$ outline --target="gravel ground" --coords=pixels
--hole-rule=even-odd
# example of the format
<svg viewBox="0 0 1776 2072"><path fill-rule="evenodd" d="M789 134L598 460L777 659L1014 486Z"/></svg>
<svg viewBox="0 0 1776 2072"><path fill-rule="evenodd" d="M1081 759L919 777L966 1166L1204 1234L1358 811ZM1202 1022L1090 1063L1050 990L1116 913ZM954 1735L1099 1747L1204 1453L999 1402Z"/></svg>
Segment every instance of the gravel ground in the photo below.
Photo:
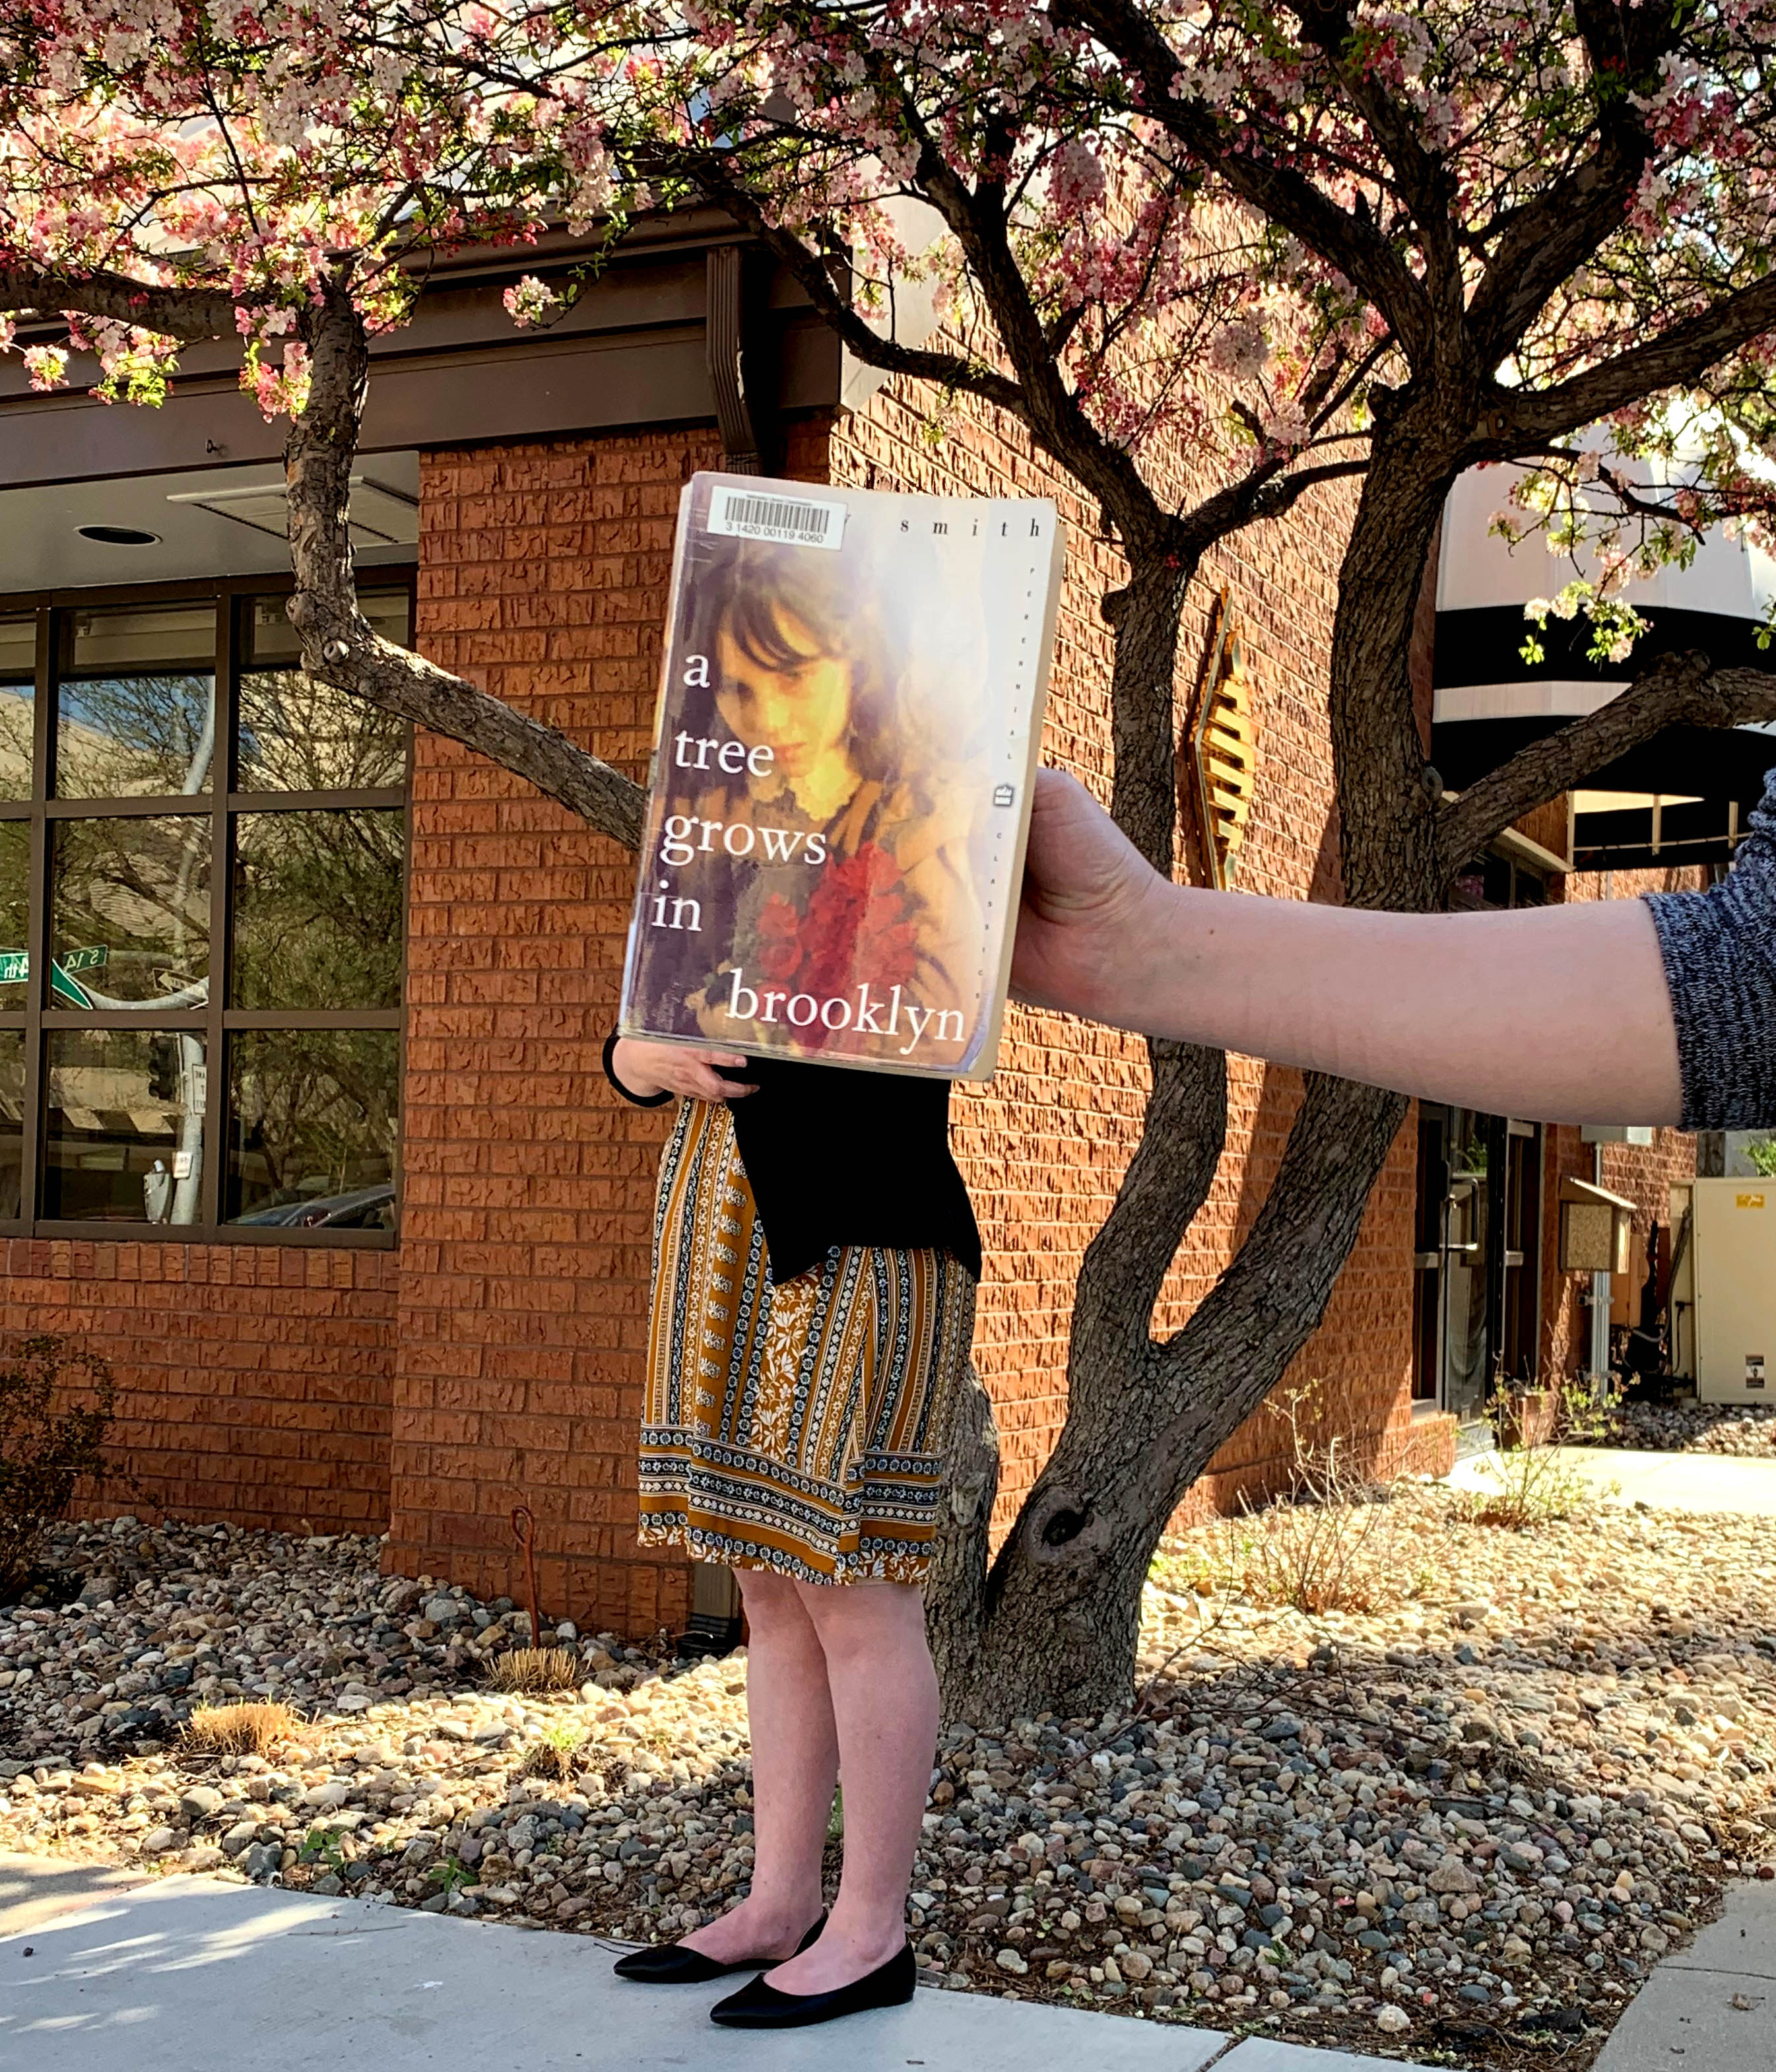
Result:
<svg viewBox="0 0 1776 2072"><path fill-rule="evenodd" d="M926 1981L1476 2066L1584 2066L1651 1965L1711 1913L1725 1877L1763 1865L1776 1816L1776 1541L1766 1521L1609 1511L1519 1534L1467 1523L1446 1492L1408 1486L1391 1503L1389 1556L1424 1593L1385 1610L1311 1614L1256 1606L1202 1580L1229 1542L1214 1528L1168 1542L1149 1593L1139 1701L1103 1719L1026 1720L1001 1736L952 1728L941 1748L911 1917ZM674 1936L728 1902L749 1877L752 1844L741 1659L674 1668L659 1654L561 1630L586 1680L563 1698L504 1697L485 1688L487 1657L525 1638L522 1615L455 1590L380 1577L375 1540L314 1540L127 1522L66 1530L53 1553L84 1602L0 1612L0 1847L212 1871L465 1914L640 1939ZM286 1698L308 1724L269 1758L192 1756L177 1738L191 1705L240 1696Z"/></svg>
<svg viewBox="0 0 1776 2072"><path fill-rule="evenodd" d="M1596 1444L1637 1449L1765 1457L1776 1455L1776 1407L1709 1404L1687 1402L1663 1406L1648 1404L1622 1404L1611 1407L1605 1429Z"/></svg>

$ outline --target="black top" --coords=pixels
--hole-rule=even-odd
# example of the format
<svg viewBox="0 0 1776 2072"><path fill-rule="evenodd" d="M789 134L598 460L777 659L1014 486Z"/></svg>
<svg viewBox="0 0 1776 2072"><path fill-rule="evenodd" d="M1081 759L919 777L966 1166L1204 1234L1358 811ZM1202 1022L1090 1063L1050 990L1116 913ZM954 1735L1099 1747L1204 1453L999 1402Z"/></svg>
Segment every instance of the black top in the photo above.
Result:
<svg viewBox="0 0 1776 2072"><path fill-rule="evenodd" d="M722 1075L758 1087L730 1104L738 1147L764 1231L773 1282L785 1281L814 1267L843 1244L948 1251L978 1280L981 1271L981 1243L969 1198L950 1151L948 1125L951 1081L757 1057ZM614 1037L605 1047L605 1071L618 1092L642 1105L662 1105L670 1095L640 1101L619 1083L611 1067Z"/></svg>

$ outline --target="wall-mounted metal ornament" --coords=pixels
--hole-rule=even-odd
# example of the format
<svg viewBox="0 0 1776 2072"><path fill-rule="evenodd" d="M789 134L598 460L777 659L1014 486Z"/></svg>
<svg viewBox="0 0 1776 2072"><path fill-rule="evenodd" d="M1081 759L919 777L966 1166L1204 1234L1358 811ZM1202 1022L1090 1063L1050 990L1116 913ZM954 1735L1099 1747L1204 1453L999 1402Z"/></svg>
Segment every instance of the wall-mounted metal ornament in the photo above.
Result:
<svg viewBox="0 0 1776 2072"><path fill-rule="evenodd" d="M1239 631L1224 588L1216 599L1203 665L1186 720L1188 754L1205 854L1214 885L1225 890L1232 883L1235 857L1244 841L1256 791L1257 727L1252 715Z"/></svg>

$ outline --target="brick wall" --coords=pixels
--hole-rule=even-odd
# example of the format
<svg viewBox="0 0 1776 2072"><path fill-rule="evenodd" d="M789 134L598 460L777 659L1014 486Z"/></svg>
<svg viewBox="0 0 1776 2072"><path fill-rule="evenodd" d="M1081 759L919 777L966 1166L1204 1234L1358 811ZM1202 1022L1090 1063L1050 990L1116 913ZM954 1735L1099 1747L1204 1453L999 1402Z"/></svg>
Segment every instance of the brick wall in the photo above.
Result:
<svg viewBox="0 0 1776 2072"><path fill-rule="evenodd" d="M636 1547L635 1437L640 1416L655 1169L670 1118L621 1103L603 1081L599 1051L615 1016L635 869L630 857L561 808L449 742L422 735L417 750L411 872L402 1272L393 1405L390 1564L516 1594L509 1513L521 1501L536 1514L541 1595L550 1612L635 1634L687 1618L689 1567ZM713 431L685 431L433 454L423 463L417 642L424 652L640 777L650 744L677 495L692 471L722 464ZM799 436L791 467L824 465L824 434Z"/></svg>
<svg viewBox="0 0 1776 2072"><path fill-rule="evenodd" d="M67 1334L110 1363L118 1386L116 1441L136 1486L114 1490L107 1514L150 1507L192 1519L282 1530L381 1531L386 1522L397 1255L376 1250L12 1239L4 1243L0 1328L9 1338L39 1331Z"/></svg>

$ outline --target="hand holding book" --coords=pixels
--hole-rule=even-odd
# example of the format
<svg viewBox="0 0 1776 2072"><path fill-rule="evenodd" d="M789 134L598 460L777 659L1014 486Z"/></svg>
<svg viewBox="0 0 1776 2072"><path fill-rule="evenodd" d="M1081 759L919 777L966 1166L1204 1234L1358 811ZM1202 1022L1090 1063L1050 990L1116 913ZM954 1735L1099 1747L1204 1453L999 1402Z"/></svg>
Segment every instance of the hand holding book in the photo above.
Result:
<svg viewBox="0 0 1776 2072"><path fill-rule="evenodd" d="M1012 973L1013 997L1163 1039L1231 1051L1490 1113L1564 1123L1676 1122L1682 1107L1674 1018L1653 920L1643 900L1623 898L1485 913L1393 913L1171 883L1151 869L1081 784L1057 771L1042 771L1037 781Z"/></svg>
<svg viewBox="0 0 1776 2072"><path fill-rule="evenodd" d="M751 1084L725 1078L716 1067L743 1068L749 1061L742 1055L729 1051L619 1038L610 1050L610 1071L621 1087L632 1097L647 1100L663 1094L708 1101L726 1101L757 1091Z"/></svg>

